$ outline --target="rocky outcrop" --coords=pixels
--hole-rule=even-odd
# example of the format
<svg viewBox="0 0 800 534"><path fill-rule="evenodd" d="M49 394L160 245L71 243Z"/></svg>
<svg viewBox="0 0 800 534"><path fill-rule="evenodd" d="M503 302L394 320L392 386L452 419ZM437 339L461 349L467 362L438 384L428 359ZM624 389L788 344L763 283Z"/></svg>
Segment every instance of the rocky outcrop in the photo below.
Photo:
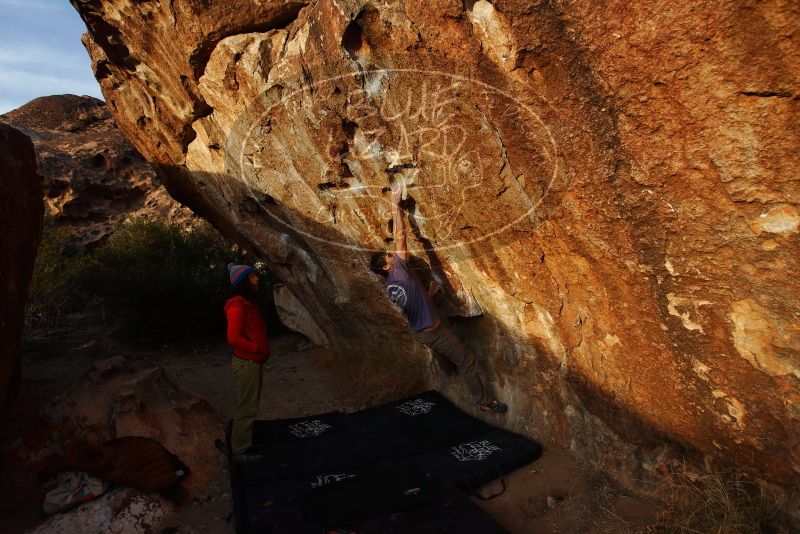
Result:
<svg viewBox="0 0 800 534"><path fill-rule="evenodd" d="M315 344L321 346L328 346L329 342L326 335L315 322L313 317L298 299L290 292L288 288L282 285L276 285L273 289L273 298L281 324L294 331L302 334Z"/></svg>
<svg viewBox="0 0 800 534"><path fill-rule="evenodd" d="M671 444L747 468L785 484L800 475L800 278L797 273L800 184L800 46L800 5L787 0L725 2L711 6L688 1L579 2L366 0L153 2L72 0L87 25L86 45L115 120L146 158L164 170L169 191L232 237L258 252L304 305L341 356L369 352L382 358L409 358L409 375L422 353L383 294L382 282L367 270L369 251L391 245L388 187L404 186L416 254L443 288L442 306L459 316L462 334L480 355L510 409L507 424L631 478L664 460Z"/></svg>
<svg viewBox="0 0 800 534"><path fill-rule="evenodd" d="M98 499L82 505L69 512L56 515L32 531L33 534L58 534L70 532L90 532L100 534L148 534L160 532L161 525L175 514L175 507L165 499L157 495L143 493L127 488L122 488L105 495Z"/></svg>
<svg viewBox="0 0 800 534"><path fill-rule="evenodd" d="M204 494L211 483L219 477L222 471L223 457L214 446L214 440L224 435L223 425L207 401L183 389L173 382L162 367L158 367L134 373L127 368L123 358L117 357L97 362L87 374L69 389L48 402L42 411L42 420L51 441L39 447L39 452L31 450L17 452L36 471L49 468L59 456L72 451L98 447L108 440L119 437L136 436L153 439L179 458L192 472L181 484L193 494Z"/></svg>
<svg viewBox="0 0 800 534"><path fill-rule="evenodd" d="M41 178L37 171L35 152L30 139L19 131L5 124L0 123L0 414L4 413L9 403L17 396L20 378L20 343L24 320L24 309L30 285L37 248L41 238L43 210Z"/></svg>
<svg viewBox="0 0 800 534"><path fill-rule="evenodd" d="M33 141L44 180L44 196L47 212L58 225L68 227L75 244L85 245L100 242L114 232L119 222L129 217L145 216L185 223L191 219L191 213L173 200L161 185L152 166L139 154L116 125L104 102L89 96L59 95L38 98L0 118L27 134Z"/></svg>

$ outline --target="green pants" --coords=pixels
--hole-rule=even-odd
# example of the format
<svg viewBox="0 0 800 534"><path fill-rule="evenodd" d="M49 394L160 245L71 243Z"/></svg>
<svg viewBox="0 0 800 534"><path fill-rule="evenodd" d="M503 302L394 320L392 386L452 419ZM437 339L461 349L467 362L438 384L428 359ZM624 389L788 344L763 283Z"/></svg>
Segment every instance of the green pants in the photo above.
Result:
<svg viewBox="0 0 800 534"><path fill-rule="evenodd" d="M240 454L246 451L252 444L252 436L253 424L257 413L262 385L262 372L263 364L239 358L233 356L232 363L232 368L236 383L236 401L231 440L231 447L234 454Z"/></svg>
<svg viewBox="0 0 800 534"><path fill-rule="evenodd" d="M449 326L443 322L437 328L431 331L419 331L413 332L415 338L433 351L436 359L445 358L457 367L462 373L468 388L475 401L480 404L488 404L492 399L485 380L482 376L478 365L473 354L453 333Z"/></svg>

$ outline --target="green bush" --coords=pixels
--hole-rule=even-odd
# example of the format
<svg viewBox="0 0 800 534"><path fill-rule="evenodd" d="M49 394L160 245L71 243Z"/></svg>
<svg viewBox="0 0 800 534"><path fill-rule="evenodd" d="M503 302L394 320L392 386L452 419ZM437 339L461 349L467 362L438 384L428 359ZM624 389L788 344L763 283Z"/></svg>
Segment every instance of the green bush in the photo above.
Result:
<svg viewBox="0 0 800 534"><path fill-rule="evenodd" d="M67 314L81 310L86 305L86 295L81 295L76 286L78 278L85 264L86 257L71 242L69 229L65 228L58 228L51 218L45 217L42 238L35 261L29 296L26 305L26 322L31 325L46 326L61 323Z"/></svg>
<svg viewBox="0 0 800 534"><path fill-rule="evenodd" d="M135 220L124 225L111 236L106 244L95 250L82 265L77 285L101 299L105 308L107 319L118 326L118 333L125 337L164 340L179 340L222 332L224 327L223 305L229 294L227 282L227 262L244 262L243 254L207 224L199 225L190 230L184 230L177 226L150 220Z"/></svg>
<svg viewBox="0 0 800 534"><path fill-rule="evenodd" d="M52 324L69 312L82 311L87 306L101 306L105 321L115 327L115 335L130 339L156 341L187 341L198 338L224 338L225 326L224 303L229 296L227 263L252 263L253 259L227 241L208 224L202 223L188 230L160 221L139 219L124 224L102 245L90 252L80 254L70 249L68 232L50 228L45 234L35 269L33 289L28 307L32 319L43 316L43 310L53 302L59 303L57 309L48 312L48 321L40 320L41 324ZM274 306L271 302L271 279L267 276L262 282L262 298L268 322L274 320Z"/></svg>

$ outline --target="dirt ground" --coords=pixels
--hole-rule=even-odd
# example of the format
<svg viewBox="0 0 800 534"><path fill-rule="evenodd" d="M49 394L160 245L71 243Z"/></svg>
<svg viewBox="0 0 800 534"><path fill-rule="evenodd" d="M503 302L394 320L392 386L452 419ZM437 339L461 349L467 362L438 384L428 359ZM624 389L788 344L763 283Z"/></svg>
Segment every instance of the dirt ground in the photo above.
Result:
<svg viewBox="0 0 800 534"><path fill-rule="evenodd" d="M33 420L41 403L61 391L90 368L93 362L121 354L133 370L162 366L176 383L208 400L223 421L230 417L233 403L233 380L229 365L231 353L224 343L187 347L135 348L110 341L101 329L89 328L78 335L66 330L41 330L28 333L23 345L23 376L20 397L0 428L0 445L5 450ZM639 532L654 520L658 510L654 504L616 489L601 476L581 466L564 451L546 449L541 459L506 476L506 492L491 500L473 499L512 534L595 532ZM309 347L307 342L291 334L272 340L272 356L265 367L265 379L259 414L264 419L296 417L337 410L353 411L364 407L353 405L348 396L358 377L350 381L335 375L330 366L331 359L325 348ZM23 473L3 460L0 473L0 532L11 534L27 531L46 519L41 512L42 490L31 473ZM229 534L234 532L233 524L227 521L231 508L228 474L224 473L206 495L196 497L162 528L161 533ZM492 495L502 488L496 480L480 490L482 495Z"/></svg>

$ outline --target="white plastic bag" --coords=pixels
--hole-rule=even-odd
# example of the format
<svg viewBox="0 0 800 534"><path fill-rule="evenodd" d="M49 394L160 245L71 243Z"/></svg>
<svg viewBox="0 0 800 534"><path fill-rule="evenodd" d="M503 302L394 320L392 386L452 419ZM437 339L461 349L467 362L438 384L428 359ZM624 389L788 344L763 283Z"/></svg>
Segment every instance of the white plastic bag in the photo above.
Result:
<svg viewBox="0 0 800 534"><path fill-rule="evenodd" d="M49 481L48 485L56 485L46 493L43 505L43 509L46 514L53 514L94 499L106 492L109 486L107 482L82 472L68 471L60 473L55 479Z"/></svg>

